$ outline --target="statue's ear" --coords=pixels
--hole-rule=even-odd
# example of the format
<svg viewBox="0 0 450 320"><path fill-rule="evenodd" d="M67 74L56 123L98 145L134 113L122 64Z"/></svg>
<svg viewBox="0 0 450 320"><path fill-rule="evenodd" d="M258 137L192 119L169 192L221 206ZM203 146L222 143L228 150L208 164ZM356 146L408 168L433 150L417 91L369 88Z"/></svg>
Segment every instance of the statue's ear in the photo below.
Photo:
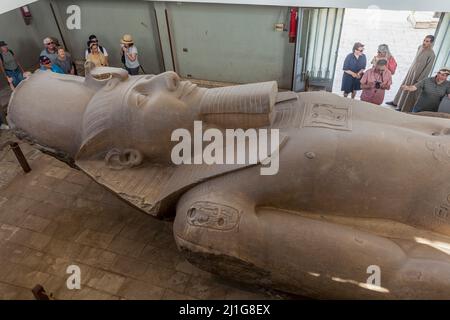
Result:
<svg viewBox="0 0 450 320"><path fill-rule="evenodd" d="M85 68L85 83L89 86L97 88L102 88L110 79L116 78L120 81L125 81L128 77L128 72L122 68L106 67L97 67L90 61L86 61L84 66Z"/></svg>
<svg viewBox="0 0 450 320"><path fill-rule="evenodd" d="M135 167L141 164L143 159L141 152L135 149L126 149L122 150L115 148L107 153L105 157L105 162L108 168L118 170Z"/></svg>

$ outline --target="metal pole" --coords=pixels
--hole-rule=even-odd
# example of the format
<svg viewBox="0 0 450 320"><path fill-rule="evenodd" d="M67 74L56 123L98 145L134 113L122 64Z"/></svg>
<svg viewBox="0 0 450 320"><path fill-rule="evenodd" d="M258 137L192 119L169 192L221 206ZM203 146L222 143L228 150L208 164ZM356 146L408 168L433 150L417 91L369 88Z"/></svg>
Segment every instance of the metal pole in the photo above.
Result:
<svg viewBox="0 0 450 320"><path fill-rule="evenodd" d="M13 151L16 157L24 172L27 173L31 171L31 169L18 143L13 141L8 141L1 145L0 150L2 150L8 144Z"/></svg>

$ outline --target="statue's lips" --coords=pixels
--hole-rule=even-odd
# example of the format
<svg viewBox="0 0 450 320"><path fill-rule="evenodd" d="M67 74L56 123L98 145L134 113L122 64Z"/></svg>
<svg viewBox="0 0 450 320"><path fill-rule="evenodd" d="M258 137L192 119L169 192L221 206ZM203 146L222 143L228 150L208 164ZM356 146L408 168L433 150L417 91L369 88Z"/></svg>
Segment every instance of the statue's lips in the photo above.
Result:
<svg viewBox="0 0 450 320"><path fill-rule="evenodd" d="M180 97L181 98L185 98L189 96L193 93L194 93L195 89L197 89L197 85L192 83L188 81L182 81L180 85L182 86L182 91Z"/></svg>

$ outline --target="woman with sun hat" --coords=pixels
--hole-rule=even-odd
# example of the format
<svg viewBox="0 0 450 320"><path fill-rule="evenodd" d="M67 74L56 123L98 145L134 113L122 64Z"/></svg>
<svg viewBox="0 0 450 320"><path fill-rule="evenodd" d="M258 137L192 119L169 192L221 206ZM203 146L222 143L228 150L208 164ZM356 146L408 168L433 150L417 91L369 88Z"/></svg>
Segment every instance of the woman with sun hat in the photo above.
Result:
<svg viewBox="0 0 450 320"><path fill-rule="evenodd" d="M140 65L138 59L138 51L134 43L132 36L128 34L124 34L121 40L122 50L123 61L126 69L130 75L138 75Z"/></svg>

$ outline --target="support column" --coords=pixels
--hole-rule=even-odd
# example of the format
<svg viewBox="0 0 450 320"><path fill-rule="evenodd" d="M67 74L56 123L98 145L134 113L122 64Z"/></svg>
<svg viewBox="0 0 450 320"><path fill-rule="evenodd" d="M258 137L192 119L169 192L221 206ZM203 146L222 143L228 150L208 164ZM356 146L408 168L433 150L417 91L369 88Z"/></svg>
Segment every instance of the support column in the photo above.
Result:
<svg viewBox="0 0 450 320"><path fill-rule="evenodd" d="M165 71L176 71L175 65L175 61L172 48L172 44L171 40L170 29L168 22L168 16L166 4L165 2L158 2L160 1L154 3L156 17L157 21L158 31L164 66Z"/></svg>

